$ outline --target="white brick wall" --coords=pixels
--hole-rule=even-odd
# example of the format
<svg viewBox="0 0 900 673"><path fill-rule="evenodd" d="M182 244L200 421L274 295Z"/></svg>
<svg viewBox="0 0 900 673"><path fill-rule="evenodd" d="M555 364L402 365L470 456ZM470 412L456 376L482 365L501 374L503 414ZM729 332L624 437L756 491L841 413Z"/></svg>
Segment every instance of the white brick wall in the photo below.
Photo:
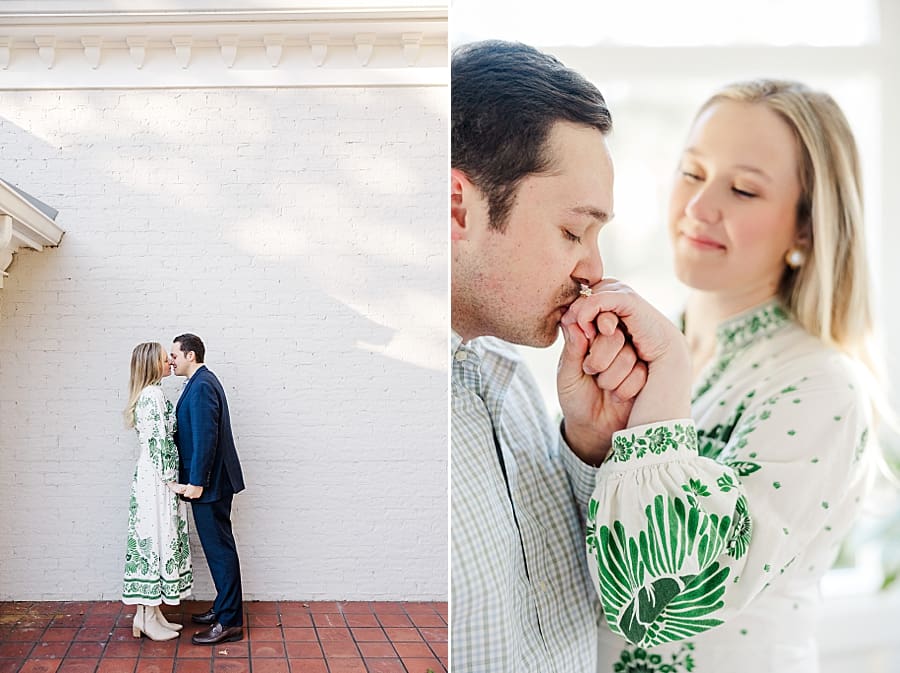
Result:
<svg viewBox="0 0 900 673"><path fill-rule="evenodd" d="M248 490L235 498L234 519L247 599L447 599L447 495L446 328L448 317L446 198L448 90L436 88L0 92L0 176L61 211L56 222L67 231L59 248L16 254L0 301L0 599L115 599L120 595L129 487L137 453L136 439L121 421L131 348L142 340L169 341L181 331L197 332L207 343L207 363L225 385ZM192 537L198 597L214 593L198 542ZM164 388L174 401L182 380L170 378Z"/></svg>

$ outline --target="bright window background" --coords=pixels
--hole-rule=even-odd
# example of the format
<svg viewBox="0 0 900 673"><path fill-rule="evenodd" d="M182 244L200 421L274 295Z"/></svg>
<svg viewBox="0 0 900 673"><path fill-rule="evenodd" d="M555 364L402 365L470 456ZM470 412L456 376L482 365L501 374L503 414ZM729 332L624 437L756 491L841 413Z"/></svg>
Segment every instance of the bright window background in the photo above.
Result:
<svg viewBox="0 0 900 673"><path fill-rule="evenodd" d="M722 84L754 77L794 78L829 92L841 105L856 136L862 159L867 231L877 302L887 345L900 343L900 319L893 309L900 284L900 266L894 260L900 249L900 130L900 3L893 0L762 0L752 3L717 0L609 0L590 2L558 0L541 12L497 0L451 0L451 45L491 38L523 41L554 55L598 85L612 110L614 130L609 140L616 168L615 219L600 236L606 274L623 279L673 318L679 313L687 292L674 277L665 218L669 187L683 141L698 106ZM880 557L900 534L900 517L895 488L882 487L855 536L872 539L874 530L894 526L877 539L853 546L824 582L825 606L820 633L824 673L850 670L874 673L900 670L900 647L888 625L900 606L900 592L877 592L885 573ZM555 369L562 341L549 349L520 349L542 387L549 411L556 414ZM895 402L900 381L900 358L888 357L888 374ZM885 442L896 448L898 438L887 436Z"/></svg>
<svg viewBox="0 0 900 673"><path fill-rule="evenodd" d="M791 45L836 46L855 46L878 41L878 4L876 0L859 0L851 3L846 0L756 0L752 4L723 0L683 0L679 3L660 0L559 0L539 8L528 9L525 3L511 3L494 0L451 0L452 42L456 44L487 38L517 40L537 46L577 46L620 45L661 47L684 46L727 46L739 44L775 46Z"/></svg>

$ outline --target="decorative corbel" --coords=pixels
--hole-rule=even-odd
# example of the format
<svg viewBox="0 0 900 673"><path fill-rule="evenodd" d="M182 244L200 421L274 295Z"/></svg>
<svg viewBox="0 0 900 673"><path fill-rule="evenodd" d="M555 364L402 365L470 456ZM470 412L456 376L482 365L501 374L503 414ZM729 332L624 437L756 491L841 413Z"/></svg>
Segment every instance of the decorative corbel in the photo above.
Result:
<svg viewBox="0 0 900 673"><path fill-rule="evenodd" d="M55 46L56 40L55 36L36 36L34 39L35 43L38 47L39 56L49 69L53 68L55 57Z"/></svg>
<svg viewBox="0 0 900 673"><path fill-rule="evenodd" d="M81 40L84 50L85 56L92 69L96 69L99 65L101 56L102 38L98 36L84 36Z"/></svg>
<svg viewBox="0 0 900 673"><path fill-rule="evenodd" d="M366 66L371 58L376 37L375 33L360 33L355 35L354 40L356 47L356 51L357 57L361 66Z"/></svg>
<svg viewBox="0 0 900 673"><path fill-rule="evenodd" d="M264 36L263 39L268 59L272 67L277 67L281 60L283 52L283 46L285 39L284 35L280 34L269 34Z"/></svg>
<svg viewBox="0 0 900 673"><path fill-rule="evenodd" d="M190 62L192 45L193 41L192 36L179 35L172 37L172 43L175 49L175 55L177 61L183 69L187 68Z"/></svg>
<svg viewBox="0 0 900 673"><path fill-rule="evenodd" d="M234 64L236 58L238 42L238 35L223 35L218 38L218 43L220 47L220 52L224 62L228 68L231 68Z"/></svg>
<svg viewBox="0 0 900 673"><path fill-rule="evenodd" d="M138 69L142 68L144 64L146 56L146 48L148 40L145 36L130 36L126 38L126 43L129 49L130 55L135 64Z"/></svg>
<svg viewBox="0 0 900 673"><path fill-rule="evenodd" d="M422 33L402 33L401 38L403 45L403 54L408 66L414 65L418 57L422 39Z"/></svg>
<svg viewBox="0 0 900 673"><path fill-rule="evenodd" d="M309 42L311 46L313 62L318 67L322 66L326 58L328 45L329 35L325 33L314 33L309 36Z"/></svg>

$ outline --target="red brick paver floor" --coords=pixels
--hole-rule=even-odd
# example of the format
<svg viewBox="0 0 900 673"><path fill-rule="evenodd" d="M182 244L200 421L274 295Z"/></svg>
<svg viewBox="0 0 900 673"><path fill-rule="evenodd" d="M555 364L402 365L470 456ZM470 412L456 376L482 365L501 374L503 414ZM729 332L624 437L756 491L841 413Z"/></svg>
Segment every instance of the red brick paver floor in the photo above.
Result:
<svg viewBox="0 0 900 673"><path fill-rule="evenodd" d="M190 614L206 611L211 603L198 601L162 607L169 621L185 623L181 637L162 643L132 637L131 624L134 608L117 602L0 602L0 673L406 673L447 672L447 603L339 602L245 602L245 640L210 647L192 645L190 635L206 627L190 623Z"/></svg>

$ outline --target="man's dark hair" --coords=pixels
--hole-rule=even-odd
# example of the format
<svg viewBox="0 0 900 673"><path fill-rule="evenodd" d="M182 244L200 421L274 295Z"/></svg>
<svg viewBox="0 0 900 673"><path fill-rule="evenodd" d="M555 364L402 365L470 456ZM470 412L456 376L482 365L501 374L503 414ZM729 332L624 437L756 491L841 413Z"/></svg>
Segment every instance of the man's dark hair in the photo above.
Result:
<svg viewBox="0 0 900 673"><path fill-rule="evenodd" d="M185 355L192 350L195 354L195 363L203 364L205 355L205 347L201 339L195 335L190 333L186 333L173 338L173 343L180 343L181 350Z"/></svg>
<svg viewBox="0 0 900 673"><path fill-rule="evenodd" d="M490 226L500 231L504 230L519 182L527 175L549 170L552 159L544 147L551 128L557 121L567 121L595 127L605 135L611 130L611 115L600 91L578 73L568 68L555 58L524 44L491 40L462 45L453 51L451 70L451 166L460 170L484 193L488 201Z"/></svg>

